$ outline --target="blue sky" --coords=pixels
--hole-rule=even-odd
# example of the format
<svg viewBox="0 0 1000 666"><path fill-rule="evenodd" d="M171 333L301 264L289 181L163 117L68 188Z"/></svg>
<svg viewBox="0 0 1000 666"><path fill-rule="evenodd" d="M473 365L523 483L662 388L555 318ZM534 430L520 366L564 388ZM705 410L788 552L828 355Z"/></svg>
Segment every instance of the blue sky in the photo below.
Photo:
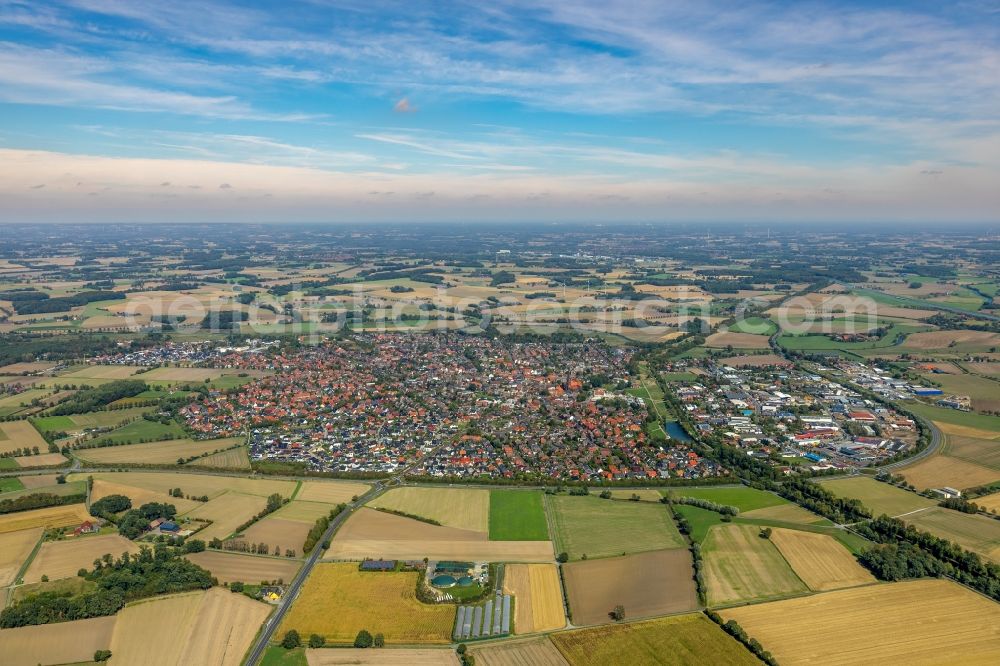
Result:
<svg viewBox="0 0 1000 666"><path fill-rule="evenodd" d="M457 2L258 2L98 0L34 1L0 0L0 221L155 220L297 221L444 220L997 221L1000 201L1000 2L737 2L620 0Z"/></svg>

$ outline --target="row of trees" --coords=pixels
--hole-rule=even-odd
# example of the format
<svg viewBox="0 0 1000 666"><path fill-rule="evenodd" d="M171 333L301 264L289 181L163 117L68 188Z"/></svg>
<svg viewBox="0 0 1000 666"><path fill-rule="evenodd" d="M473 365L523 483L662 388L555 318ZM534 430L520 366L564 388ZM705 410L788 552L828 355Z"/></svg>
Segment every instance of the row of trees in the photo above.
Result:
<svg viewBox="0 0 1000 666"><path fill-rule="evenodd" d="M0 514L5 514L53 506L81 503L87 498L84 494L58 495L51 493L33 493L0 501Z"/></svg>

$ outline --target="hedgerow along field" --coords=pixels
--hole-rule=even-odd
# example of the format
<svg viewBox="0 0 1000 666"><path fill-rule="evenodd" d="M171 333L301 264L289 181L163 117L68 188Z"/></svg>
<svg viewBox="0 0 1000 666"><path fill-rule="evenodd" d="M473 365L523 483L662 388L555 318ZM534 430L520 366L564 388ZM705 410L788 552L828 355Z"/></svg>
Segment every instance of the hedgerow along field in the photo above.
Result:
<svg viewBox="0 0 1000 666"><path fill-rule="evenodd" d="M772 493L745 486L697 488L677 488L663 491L665 495L671 495L677 497L688 497L707 500L723 505L734 506L743 512L788 504L788 501Z"/></svg>
<svg viewBox="0 0 1000 666"><path fill-rule="evenodd" d="M940 664L1000 664L1000 605L951 581L942 579L924 579L845 589L806 597L728 609L718 612L726 620L735 619L749 635L760 642L781 665L814 664L849 666L857 664L906 664L910 666L936 666Z"/></svg>
<svg viewBox="0 0 1000 666"><path fill-rule="evenodd" d="M761 663L743 646L703 614L689 614L642 622L609 625L600 627L555 633L549 637L571 666L616 666L620 664L654 664L661 665L722 664L737 666L755 666Z"/></svg>
<svg viewBox="0 0 1000 666"><path fill-rule="evenodd" d="M543 504L543 495L541 491L501 490L490 490L489 522L489 540L506 541L520 541L549 540L549 532Z"/></svg>
<svg viewBox="0 0 1000 666"><path fill-rule="evenodd" d="M607 500L591 496L546 495L546 500L552 521L557 552L566 552L570 559L605 557L639 552L683 547L684 543L665 505L642 502Z"/></svg>
<svg viewBox="0 0 1000 666"><path fill-rule="evenodd" d="M279 637L292 628L302 635L320 634L331 644L352 644L358 632L364 628L372 634L382 633L387 643L449 643L457 609L454 605L425 605L415 598L417 572L361 572L357 562L319 564L314 568L278 631Z"/></svg>

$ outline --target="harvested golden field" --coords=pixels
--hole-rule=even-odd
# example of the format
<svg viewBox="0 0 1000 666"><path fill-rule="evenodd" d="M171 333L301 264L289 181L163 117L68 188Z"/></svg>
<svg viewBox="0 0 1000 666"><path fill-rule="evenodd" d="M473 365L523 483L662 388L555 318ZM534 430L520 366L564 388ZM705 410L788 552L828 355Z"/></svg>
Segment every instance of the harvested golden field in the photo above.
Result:
<svg viewBox="0 0 1000 666"><path fill-rule="evenodd" d="M977 498L971 501L988 511L994 512L992 511L1000 512L1000 492Z"/></svg>
<svg viewBox="0 0 1000 666"><path fill-rule="evenodd" d="M741 601L807 592L807 587L796 575L775 546L770 541L759 536L759 526L730 524L713 526L702 545L702 552L704 560L704 574L709 605L721 605Z"/></svg>
<svg viewBox="0 0 1000 666"><path fill-rule="evenodd" d="M938 349L948 349L953 342L958 346L965 347L982 347L987 348L1000 344L1000 334L985 331L965 330L943 330L909 334L900 347L907 349L923 350Z"/></svg>
<svg viewBox="0 0 1000 666"><path fill-rule="evenodd" d="M392 489L368 504L373 507L390 509L407 513L438 521L443 526L475 531L486 532L489 527L489 511L490 495L488 490L455 488L402 487Z"/></svg>
<svg viewBox="0 0 1000 666"><path fill-rule="evenodd" d="M56 366L56 362L21 362L10 364L0 367L0 375L17 375L44 371Z"/></svg>
<svg viewBox="0 0 1000 666"><path fill-rule="evenodd" d="M206 550L201 552L189 554L184 557L209 571L222 583L230 583L234 581L255 584L265 581L281 580L287 583L291 581L301 566L301 561L293 559L250 555L212 550Z"/></svg>
<svg viewBox="0 0 1000 666"><path fill-rule="evenodd" d="M823 518L795 504L787 503L774 506L762 508L740 513L740 517L763 519L800 524L813 524L826 522Z"/></svg>
<svg viewBox="0 0 1000 666"><path fill-rule="evenodd" d="M551 636L552 642L572 666L618 666L623 664L650 666L686 666L715 665L756 666L761 663L744 647L703 614L688 614L643 622L634 622L556 633Z"/></svg>
<svg viewBox="0 0 1000 666"><path fill-rule="evenodd" d="M492 643L483 647L472 647L471 652L477 663L483 666L569 666L569 664L558 650L547 637L525 640L508 640L496 643Z"/></svg>
<svg viewBox="0 0 1000 666"><path fill-rule="evenodd" d="M109 616L48 625L31 626L0 630L0 652L5 666L27 666L80 663L90 663L96 650L109 648L116 621L116 616Z"/></svg>
<svg viewBox="0 0 1000 666"><path fill-rule="evenodd" d="M634 490L611 490L612 499L630 500L633 495L637 495L641 501L656 502L660 502L663 496L658 490L652 489L638 489Z"/></svg>
<svg viewBox="0 0 1000 666"><path fill-rule="evenodd" d="M267 501L263 497L233 492L229 492L203 503L185 514L185 518L194 518L210 520L212 524L197 532L197 538L208 541L214 538L226 539L241 525L264 509Z"/></svg>
<svg viewBox="0 0 1000 666"><path fill-rule="evenodd" d="M265 543L272 547L280 546L282 554L287 549L295 550L297 556L303 555L302 549L307 535L313 524L300 521L283 519L272 515L265 518L255 523L243 532L243 539L253 543Z"/></svg>
<svg viewBox="0 0 1000 666"><path fill-rule="evenodd" d="M731 346L737 349L767 349L769 346L769 337L766 335L759 335L746 333L724 332L719 332L711 334L707 337L704 346L715 348L723 348Z"/></svg>
<svg viewBox="0 0 1000 666"><path fill-rule="evenodd" d="M612 622L609 614L618 603L624 606L627 618L638 618L697 609L699 605L690 553L685 549L646 552L622 557L577 561L563 566L563 576L573 624L578 626Z"/></svg>
<svg viewBox="0 0 1000 666"><path fill-rule="evenodd" d="M99 478L95 478L91 494L91 502L110 495L123 495L130 498L134 508L147 503L168 503L174 505L177 510L178 514L183 514L202 505L202 503L184 498L173 497L167 494L133 486L116 483ZM179 483L183 480L175 476L175 481ZM77 478L84 475L72 475Z"/></svg>
<svg viewBox="0 0 1000 666"><path fill-rule="evenodd" d="M352 515L339 530L324 557L331 559L361 559L366 558L421 559L425 557L437 560L453 560L528 562L550 562L555 558L550 541L488 541L486 533L439 526L363 507Z"/></svg>
<svg viewBox="0 0 1000 666"><path fill-rule="evenodd" d="M321 563L314 568L279 629L278 635L295 628L303 637L315 633L325 637L329 643L351 643L361 629L384 634L387 643L449 643L456 612L454 605L426 605L415 599L417 572L360 572L357 563Z"/></svg>
<svg viewBox="0 0 1000 666"><path fill-rule="evenodd" d="M297 486L297 482L271 479L256 479L205 474L194 474L179 476L175 473L167 472L100 472L92 474L80 473L71 475L69 480L85 480L89 474L96 479L102 479L166 494L172 489L180 486L185 494L214 498L229 490L251 495L266 497L271 494L276 493L290 499Z"/></svg>
<svg viewBox="0 0 1000 666"><path fill-rule="evenodd" d="M251 466L249 456L246 447L242 446L223 451L200 458L188 464L189 466L208 467L221 469L250 470Z"/></svg>
<svg viewBox="0 0 1000 666"><path fill-rule="evenodd" d="M60 380L103 379L122 379L130 377L143 368L139 366L111 365L94 365L70 371L70 373L59 375ZM71 383L81 383L76 380Z"/></svg>
<svg viewBox="0 0 1000 666"><path fill-rule="evenodd" d="M449 648L433 649L407 648L370 650L372 649L339 648L337 649L307 649L306 656L308 666L459 666L458 656Z"/></svg>
<svg viewBox="0 0 1000 666"><path fill-rule="evenodd" d="M866 665L905 664L912 666L994 664L1000 663L1000 605L948 580L928 579L875 585L830 592L812 596L724 610L719 612L725 620L734 619L782 664Z"/></svg>
<svg viewBox="0 0 1000 666"><path fill-rule="evenodd" d="M76 450L76 456L82 460L101 464L112 465L120 463L132 463L158 465L172 465L177 463L178 459L198 456L218 450L232 447L242 442L241 437L217 440L195 440L185 439ZM204 464L204 459L194 460L192 464Z"/></svg>
<svg viewBox="0 0 1000 666"><path fill-rule="evenodd" d="M211 664L215 666L239 666L260 626L271 611L271 606L219 588L149 599L127 605L119 614L111 642L111 666L130 666L136 664L147 666L188 666L194 664Z"/></svg>
<svg viewBox="0 0 1000 666"><path fill-rule="evenodd" d="M370 489L369 485L363 483L347 481L310 481L302 481L302 486L295 499L301 500L334 504L347 503L355 496L362 496Z"/></svg>
<svg viewBox="0 0 1000 666"><path fill-rule="evenodd" d="M981 361L979 362L967 362L963 364L970 372L983 375L992 376L1000 376L1000 362L994 361Z"/></svg>
<svg viewBox="0 0 1000 666"><path fill-rule="evenodd" d="M519 634L547 631L561 628L566 625L561 587L557 567L552 564L510 564L505 567L503 583L504 591L515 596L515 612L514 631Z"/></svg>
<svg viewBox="0 0 1000 666"><path fill-rule="evenodd" d="M826 535L779 528L775 528L772 533L771 540L798 576L814 591L824 591L876 582L874 577L863 567L857 561L850 552L833 537Z"/></svg>
<svg viewBox="0 0 1000 666"><path fill-rule="evenodd" d="M332 510L336 508L335 505L317 502L305 501L296 499L286 504L272 515L273 518L279 518L283 520L302 522L307 524L311 527L319 518L329 514Z"/></svg>
<svg viewBox="0 0 1000 666"><path fill-rule="evenodd" d="M0 515L0 534L39 527L63 527L76 526L85 521L91 519L83 504L73 504Z"/></svg>
<svg viewBox="0 0 1000 666"><path fill-rule="evenodd" d="M59 541L48 541L43 544L25 574L24 579L26 583L40 582L42 575L47 576L51 580L74 577L80 568L92 569L94 560L110 553L115 559L125 552L133 554L140 552L140 545L116 534L76 537Z"/></svg>
<svg viewBox="0 0 1000 666"><path fill-rule="evenodd" d="M0 587L5 587L13 582L22 565L31 553L41 537L44 528L36 527L17 531L0 533Z"/></svg>
<svg viewBox="0 0 1000 666"><path fill-rule="evenodd" d="M68 463L68 459L59 453L43 453L39 455L25 456L17 456L13 458L21 468L52 467Z"/></svg>
<svg viewBox="0 0 1000 666"><path fill-rule="evenodd" d="M897 471L902 475L919 490L947 486L961 489L988 484L1000 479L1000 473L987 467L949 456L937 454L911 465L901 468Z"/></svg>
<svg viewBox="0 0 1000 666"><path fill-rule="evenodd" d="M40 451L48 451L48 444L28 419L19 421L0 422L0 453L8 453L26 447L31 448L37 446Z"/></svg>
<svg viewBox="0 0 1000 666"><path fill-rule="evenodd" d="M212 380L222 375L224 370L220 369L210 368L180 367L159 367L142 374L141 378L145 381L151 380L166 381L193 382L202 382L206 379Z"/></svg>

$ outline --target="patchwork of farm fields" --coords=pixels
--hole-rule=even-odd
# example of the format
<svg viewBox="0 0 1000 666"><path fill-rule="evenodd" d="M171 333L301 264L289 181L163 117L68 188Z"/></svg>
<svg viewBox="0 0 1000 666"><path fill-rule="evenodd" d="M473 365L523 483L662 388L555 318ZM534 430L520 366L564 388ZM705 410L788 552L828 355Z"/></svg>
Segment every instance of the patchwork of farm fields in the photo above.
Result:
<svg viewBox="0 0 1000 666"><path fill-rule="evenodd" d="M481 532L486 532L489 526L490 504L490 491L477 489L450 488L403 487L392 489L370 502L369 506L403 512L436 521L444 526Z"/></svg>
<svg viewBox="0 0 1000 666"><path fill-rule="evenodd" d="M954 542L1000 565L1000 521L976 514L967 514L939 507L935 507L903 517L906 523L940 537Z"/></svg>
<svg viewBox="0 0 1000 666"><path fill-rule="evenodd" d="M859 500L877 516L883 514L891 516L898 516L929 507L936 506L936 502L912 492L863 476L855 476L844 478L819 479L818 483L839 497Z"/></svg>
<svg viewBox="0 0 1000 666"><path fill-rule="evenodd" d="M274 493L290 498L295 492L298 482L263 478L258 479L236 476L215 476L208 474L190 474L180 475L170 472L110 472L76 473L69 476L69 480L85 480L88 476L164 494L180 486L186 495L215 497L230 490L244 494L266 497ZM304 485L313 482L303 482Z"/></svg>
<svg viewBox="0 0 1000 666"><path fill-rule="evenodd" d="M723 610L719 612L725 620L734 619L783 665L807 664L858 665L906 664L910 666L928 666L942 664L1000 664L1000 605L949 580L930 579L865 586L811 596ZM878 619L874 621L859 621L859 617Z"/></svg>
<svg viewBox="0 0 1000 666"><path fill-rule="evenodd" d="M564 627L566 623L563 607L563 599L558 570L554 564L510 564L505 567L503 585L506 592L515 596L515 606L514 631L520 634L547 631Z"/></svg>
<svg viewBox="0 0 1000 666"><path fill-rule="evenodd" d="M557 551L568 553L570 559L605 557L630 553L683 547L684 543L665 506L641 502L625 502L601 499L591 496L547 495L545 499L551 518Z"/></svg>
<svg viewBox="0 0 1000 666"><path fill-rule="evenodd" d="M690 553L685 548L647 552L621 557L574 562L563 566L563 574L572 622L578 626L611 622L610 612L619 604L624 605L628 618L638 618L697 609L699 605Z"/></svg>
<svg viewBox="0 0 1000 666"><path fill-rule="evenodd" d="M477 664L484 666L569 666L569 664L549 638L545 637L527 640L510 640L494 643L481 647L472 646L471 653L475 659Z"/></svg>
<svg viewBox="0 0 1000 666"><path fill-rule="evenodd" d="M197 532L198 538L207 542L213 538L226 539L240 526L265 508L266 501L263 497L232 492L227 492L202 504L185 514L184 518L211 520L212 524Z"/></svg>
<svg viewBox="0 0 1000 666"><path fill-rule="evenodd" d="M875 582L874 577L858 563L851 553L831 536L781 528L773 529L770 539L775 545L796 574L813 591L822 591L854 586Z"/></svg>
<svg viewBox="0 0 1000 666"><path fill-rule="evenodd" d="M654 666L683 666L699 664L717 664L753 666L760 663L748 650L702 614L689 614L636 623L618 624L597 628L561 632L551 635L551 640L571 666L617 666L621 664L640 664Z"/></svg>
<svg viewBox="0 0 1000 666"><path fill-rule="evenodd" d="M180 459L186 459L193 456L198 458L192 464L207 465L208 458L199 457L220 450L232 449L242 443L242 438L227 438L229 439L203 440L179 439L156 442L75 450L75 455L82 460L93 463L110 465L133 463L151 465L176 465ZM236 460L246 459L245 448L241 454L237 454Z"/></svg>
<svg viewBox="0 0 1000 666"><path fill-rule="evenodd" d="M702 552L708 604L713 606L730 604L736 602L791 595L808 591L807 587L791 568L774 544L759 535L760 528L752 525L729 524L712 526L702 546Z"/></svg>
<svg viewBox="0 0 1000 666"><path fill-rule="evenodd" d="M351 644L360 630L384 634L387 643L449 643L455 616L455 605L425 605L415 598L417 572L360 572L357 563L320 563L314 568L279 629L278 635L295 628L303 637L315 633L325 637L329 643Z"/></svg>

